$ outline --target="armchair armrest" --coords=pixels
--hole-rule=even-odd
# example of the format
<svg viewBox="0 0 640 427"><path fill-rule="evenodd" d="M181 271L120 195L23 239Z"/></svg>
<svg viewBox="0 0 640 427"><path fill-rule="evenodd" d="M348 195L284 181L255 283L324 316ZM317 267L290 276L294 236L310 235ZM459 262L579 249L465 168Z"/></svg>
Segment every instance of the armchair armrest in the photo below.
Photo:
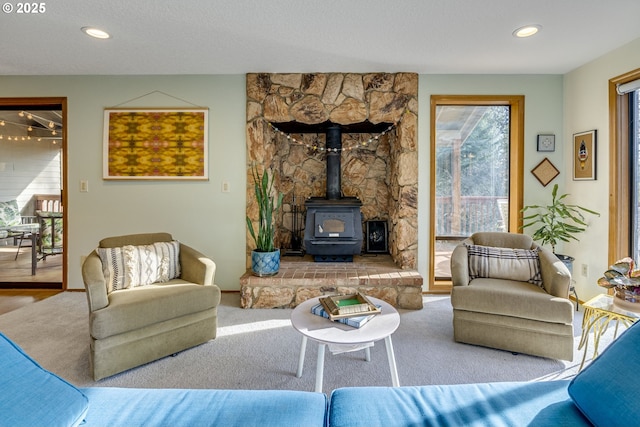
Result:
<svg viewBox="0 0 640 427"><path fill-rule="evenodd" d="M467 286L469 283L469 277L468 256L466 244L473 244L472 240L468 238L463 241L458 245L454 249L451 256L451 277L453 286Z"/></svg>
<svg viewBox="0 0 640 427"><path fill-rule="evenodd" d="M200 252L180 242L180 256L181 278L190 282L203 285L213 285L215 276L216 266L215 262Z"/></svg>
<svg viewBox="0 0 640 427"><path fill-rule="evenodd" d="M101 260L94 249L86 258L82 266L82 274L87 296L89 307L91 312L104 308L108 305L108 301L106 284L102 268Z"/></svg>
<svg viewBox="0 0 640 427"><path fill-rule="evenodd" d="M565 264L560 260L549 250L539 246L539 255L541 272L544 289L549 294L557 297L568 298L571 278L571 274Z"/></svg>

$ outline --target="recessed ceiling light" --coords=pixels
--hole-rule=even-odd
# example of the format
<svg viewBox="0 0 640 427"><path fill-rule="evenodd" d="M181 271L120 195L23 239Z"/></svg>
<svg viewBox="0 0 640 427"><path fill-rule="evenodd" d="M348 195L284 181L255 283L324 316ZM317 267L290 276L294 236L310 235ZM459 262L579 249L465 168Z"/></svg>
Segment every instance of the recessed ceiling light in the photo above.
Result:
<svg viewBox="0 0 640 427"><path fill-rule="evenodd" d="M521 27L517 29L512 33L514 37L522 38L529 37L535 35L542 27L543 26L536 24L532 24L534 25L528 25Z"/></svg>
<svg viewBox="0 0 640 427"><path fill-rule="evenodd" d="M106 39L110 38L110 35L106 32L102 30L92 27L82 27L81 30L88 35L95 38L102 39Z"/></svg>

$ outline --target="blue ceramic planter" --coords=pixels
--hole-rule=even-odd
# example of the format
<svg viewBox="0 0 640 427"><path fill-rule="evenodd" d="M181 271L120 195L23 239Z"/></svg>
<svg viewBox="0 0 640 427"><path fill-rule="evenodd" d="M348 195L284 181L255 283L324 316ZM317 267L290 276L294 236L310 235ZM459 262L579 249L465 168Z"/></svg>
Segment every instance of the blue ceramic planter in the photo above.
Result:
<svg viewBox="0 0 640 427"><path fill-rule="evenodd" d="M253 274L259 277L272 276L278 273L280 265L280 253L279 249L272 252L264 252L252 251L251 258L251 266Z"/></svg>

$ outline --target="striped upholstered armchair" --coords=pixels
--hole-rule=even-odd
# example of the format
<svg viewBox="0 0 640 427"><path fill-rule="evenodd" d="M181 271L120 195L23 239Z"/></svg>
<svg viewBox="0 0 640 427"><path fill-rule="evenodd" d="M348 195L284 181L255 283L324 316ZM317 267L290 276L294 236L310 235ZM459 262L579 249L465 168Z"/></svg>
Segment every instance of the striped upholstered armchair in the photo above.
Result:
<svg viewBox="0 0 640 427"><path fill-rule="evenodd" d="M573 305L569 299L570 273L565 265L549 250L535 244L530 236L504 232L477 232L455 248L451 257L453 324L455 341L544 357L566 360L572 360L574 343L573 328Z"/></svg>

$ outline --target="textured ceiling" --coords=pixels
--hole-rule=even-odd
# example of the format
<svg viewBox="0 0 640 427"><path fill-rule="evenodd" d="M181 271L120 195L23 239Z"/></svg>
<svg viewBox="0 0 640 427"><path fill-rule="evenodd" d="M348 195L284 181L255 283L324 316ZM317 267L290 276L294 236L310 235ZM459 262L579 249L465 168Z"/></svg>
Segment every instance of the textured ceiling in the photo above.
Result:
<svg viewBox="0 0 640 427"><path fill-rule="evenodd" d="M640 0L335 0L189 0L177 1L155 0L58 0L45 2L45 13L17 14L18 1L8 0L14 11L0 15L0 75L18 75L243 74L249 72L342 72L405 71L426 74L563 74L639 37ZM540 34L528 39L517 39L511 35L514 29L531 22L544 26ZM112 39L92 40L79 30L84 26L97 26L111 33Z"/></svg>

